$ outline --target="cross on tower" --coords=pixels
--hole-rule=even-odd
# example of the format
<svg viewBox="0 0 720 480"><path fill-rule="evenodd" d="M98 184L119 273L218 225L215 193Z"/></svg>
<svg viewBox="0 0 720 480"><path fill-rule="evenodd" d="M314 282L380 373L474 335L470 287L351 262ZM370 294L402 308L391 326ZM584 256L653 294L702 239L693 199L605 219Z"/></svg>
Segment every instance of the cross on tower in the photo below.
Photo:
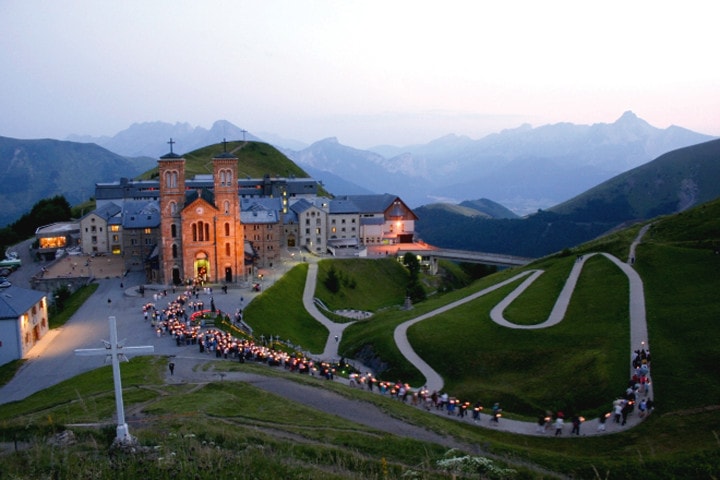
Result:
<svg viewBox="0 0 720 480"><path fill-rule="evenodd" d="M169 141L170 142L166 142L170 145L170 152L172 155L173 151L173 144L175 143L171 137Z"/></svg>
<svg viewBox="0 0 720 480"><path fill-rule="evenodd" d="M224 153L227 153L227 142L225 138L224 137L222 144L223 142Z"/></svg>
<svg viewBox="0 0 720 480"><path fill-rule="evenodd" d="M117 419L116 440L123 443L128 443L133 442L125 419L119 362L128 360L125 354L141 354L154 352L154 346L148 346L126 347L123 344L124 340L118 343L117 337L116 316L109 316L110 336L110 341L103 340L105 348L85 349L76 349L75 354L79 356L97 356L104 355L111 360L112 364L117 414Z"/></svg>
<svg viewBox="0 0 720 480"><path fill-rule="evenodd" d="M245 142L245 135L247 132L247 130L243 129L241 129L241 133L243 134L243 142Z"/></svg>

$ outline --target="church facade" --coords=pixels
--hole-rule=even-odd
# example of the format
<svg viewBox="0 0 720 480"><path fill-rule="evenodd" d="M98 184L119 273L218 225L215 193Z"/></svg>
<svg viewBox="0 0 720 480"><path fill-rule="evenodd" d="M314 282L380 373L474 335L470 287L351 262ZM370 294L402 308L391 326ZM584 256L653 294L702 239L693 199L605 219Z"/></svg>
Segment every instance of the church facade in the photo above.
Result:
<svg viewBox="0 0 720 480"><path fill-rule="evenodd" d="M234 283L245 276L244 228L240 221L240 207L237 173L238 158L226 152L213 159L213 188L186 189L185 170L185 159L171 152L158 160L159 174L160 234L159 257L160 281L167 284L210 283Z"/></svg>

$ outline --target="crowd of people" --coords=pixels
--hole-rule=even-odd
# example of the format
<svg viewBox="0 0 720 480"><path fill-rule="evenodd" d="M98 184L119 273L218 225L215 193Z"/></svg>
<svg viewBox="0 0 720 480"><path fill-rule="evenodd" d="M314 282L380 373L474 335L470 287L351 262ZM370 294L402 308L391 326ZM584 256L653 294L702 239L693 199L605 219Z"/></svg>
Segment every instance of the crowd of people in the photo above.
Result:
<svg viewBox="0 0 720 480"><path fill-rule="evenodd" d="M160 309L152 302L143 306L143 315L159 337L167 336L174 340L178 346L195 346L201 352L220 358L242 362L251 361L284 368L292 372L311 375L333 380L338 369L349 365L319 362L295 353L290 353L277 341L257 343L251 336L239 337L215 327L206 327L205 318L209 315L215 318L219 316L230 320L230 316L216 309L206 310L195 288L190 288L168 301L166 307ZM424 387L416 389L400 381L391 382L381 380L371 373L356 373L348 375L349 385L391 397L408 404L451 416L480 423L484 409L482 401L471 402L452 397L446 392L430 391ZM605 432L608 418L624 427L629 415L637 409L641 418L652 412L654 405L650 393L650 352L644 347L633 352L631 359L633 374L624 393L612 402L612 409L599 418L597 431ZM563 435L567 416L561 411L556 412L546 411L538 417L535 433L542 434L553 431L555 436ZM496 401L486 415L490 425L498 425L502 416L502 409ZM570 435L580 435L580 428L585 419L576 413L568 418L572 427ZM157 302L167 296L167 291L153 297ZM237 323L242 317L236 313L234 317Z"/></svg>
<svg viewBox="0 0 720 480"><path fill-rule="evenodd" d="M158 337L167 336L176 342L177 346L195 346L202 353L213 355L217 358L237 360L242 363L249 361L265 363L271 366L281 366L290 371L320 376L330 380L334 379L337 366L324 362L316 362L309 358L285 351L278 342L274 342L259 344L250 338L239 337L218 328L206 326L206 317L230 319L228 315L219 310L205 310L203 302L199 300L193 301L197 297L192 290L188 290L167 301L167 307L160 308L153 303L148 303L143 306L143 314L145 319L155 331ZM157 299L162 300L161 294Z"/></svg>

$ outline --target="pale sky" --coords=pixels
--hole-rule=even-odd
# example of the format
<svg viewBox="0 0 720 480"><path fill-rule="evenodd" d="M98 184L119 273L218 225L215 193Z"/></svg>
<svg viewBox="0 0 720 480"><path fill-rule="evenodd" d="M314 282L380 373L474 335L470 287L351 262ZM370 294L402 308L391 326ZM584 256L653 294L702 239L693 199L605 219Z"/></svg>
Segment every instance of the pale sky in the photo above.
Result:
<svg viewBox="0 0 720 480"><path fill-rule="evenodd" d="M111 136L139 121L185 122L207 128L222 118L252 133L268 132L309 143L334 135L342 143L360 148L383 144L404 145L426 142L451 133L477 138L526 123L536 126L560 122L586 124L614 122L627 109L660 129L672 124L720 137L720 69L717 1L547 1L301 0L45 0L0 0L0 137L65 139L70 134Z"/></svg>

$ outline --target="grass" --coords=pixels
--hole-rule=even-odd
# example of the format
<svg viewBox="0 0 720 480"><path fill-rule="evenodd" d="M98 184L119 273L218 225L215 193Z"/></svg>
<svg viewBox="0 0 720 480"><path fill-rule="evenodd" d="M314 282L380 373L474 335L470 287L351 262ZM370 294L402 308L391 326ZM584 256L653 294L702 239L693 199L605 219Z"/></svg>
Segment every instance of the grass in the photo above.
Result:
<svg viewBox="0 0 720 480"><path fill-rule="evenodd" d="M50 315L49 324L49 328L57 328L63 326L74 314L77 310L97 289L99 285L96 283L90 283L92 284L85 285L74 291L66 301L63 309L59 312Z"/></svg>
<svg viewBox="0 0 720 480"><path fill-rule="evenodd" d="M309 382L376 405L395 416L477 446L519 468L516 478L547 478L551 476L525 467L534 465L575 478L716 478L720 476L720 384L717 380L720 303L716 301L720 285L719 229L720 201L675 216L658 219L637 251L636 268L644 282L657 409L643 424L621 434L569 439L518 436L453 421L378 395L295 375L294 381ZM180 475L200 478L221 477L231 470L243 478L397 478L411 471L421 471L419 478L450 478L437 468L441 447L374 432L245 386L223 381L194 390L189 386L165 386L158 378L166 362L135 359L122 369L127 403L143 406L143 424L134 430L147 446L159 446L155 457L117 458L128 478L167 478ZM414 325L408 332L414 348L446 377L447 389L454 395L488 403L500 400L506 412L528 416L545 407L598 413L626 383L629 358L627 280L610 261L598 256L588 259L564 321L547 331L518 331L499 328L487 318L493 305L516 284ZM62 428L62 422L108 418L112 410L111 377L108 372L90 373L0 409L0 434L5 441L19 435L32 441L26 452L3 456L2 473L10 478L77 477L111 478L110 468L93 471L89 459L106 458L111 431L79 430L80 442L71 449L48 448L43 437ZM390 338L396 325L510 277L520 270L506 270L482 279L465 288L433 295L408 312L392 305L381 307L373 317L347 328L340 348L349 358L364 350L369 359L386 366L384 378L411 382L424 380L402 357ZM529 265L546 272L504 312L516 323L533 324L546 318L578 253L607 250L623 260L640 225ZM307 329L317 328L317 322L298 312L306 271L294 270L247 308L258 308L252 318L269 330L281 329L307 343L312 335ZM377 279L356 275L357 289L381 296L386 288ZM227 362L228 368L259 372L261 367ZM370 310L371 301L359 296L351 307ZM160 461L156 457L168 458L175 451L174 462Z"/></svg>
<svg viewBox="0 0 720 480"><path fill-rule="evenodd" d="M401 305L405 299L408 276L407 270L395 259L354 259L350 260L323 260L318 263L318 281L316 287L316 294L330 310L347 309L354 309L375 312L385 308ZM329 291L325 285L325 281L331 268L335 269L341 281L341 286L338 292L334 293Z"/></svg>
<svg viewBox="0 0 720 480"><path fill-rule="evenodd" d="M305 350L319 353L323 351L329 332L325 327L314 319L304 308L302 299L308 266L307 264L299 264L253 300L244 310L244 320L252 327L255 338L274 336L279 335L282 340L289 339L295 345L300 345Z"/></svg>
<svg viewBox="0 0 720 480"><path fill-rule="evenodd" d="M593 257L587 261L564 321L555 327L536 330L518 330L501 327L490 320L488 312L518 284L511 285L431 319L414 325L408 333L415 350L432 365L447 381L446 390L461 399L490 405L498 400L507 411L533 418L545 410L581 413L586 416L602 414L608 409L609 402L624 391L626 383L629 329L627 293L627 281L610 261L600 257ZM569 259L565 259L549 269L546 282L529 288L518 300L514 312L531 321L517 323L540 323L545 320L563 285L554 279L567 276ZM597 293L601 285L613 287L602 289L604 295L598 299ZM507 314L509 321L517 321L512 315Z"/></svg>

